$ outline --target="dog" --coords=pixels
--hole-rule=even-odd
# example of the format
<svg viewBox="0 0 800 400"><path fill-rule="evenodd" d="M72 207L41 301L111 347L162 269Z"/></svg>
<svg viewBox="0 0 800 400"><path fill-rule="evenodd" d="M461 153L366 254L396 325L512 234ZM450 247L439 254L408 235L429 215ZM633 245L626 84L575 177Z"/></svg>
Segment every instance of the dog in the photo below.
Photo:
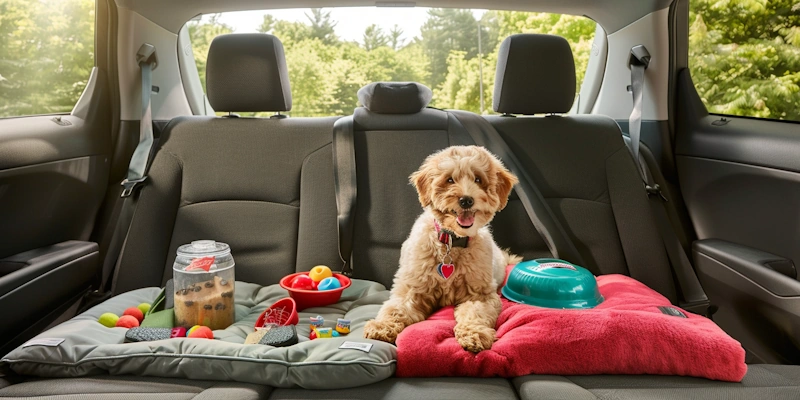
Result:
<svg viewBox="0 0 800 400"><path fill-rule="evenodd" d="M495 340L495 324L502 307L497 289L504 280L506 265L520 262L519 257L499 248L495 242L488 226L497 212L507 205L509 195L518 178L505 168L500 160L481 146L452 146L431 155L423 163L410 177L424 211L415 222L408 238L402 245L398 271L395 275L390 297L382 306L376 318L365 325L365 338L393 343L405 327L424 320L437 308L454 305L456 324L454 331L458 343L466 350L476 353L490 348Z"/></svg>

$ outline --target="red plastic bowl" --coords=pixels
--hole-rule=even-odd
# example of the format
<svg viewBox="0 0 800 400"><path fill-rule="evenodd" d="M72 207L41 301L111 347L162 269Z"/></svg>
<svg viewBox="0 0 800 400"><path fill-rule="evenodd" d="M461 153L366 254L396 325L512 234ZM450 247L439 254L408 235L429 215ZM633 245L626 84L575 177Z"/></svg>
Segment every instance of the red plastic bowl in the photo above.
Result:
<svg viewBox="0 0 800 400"><path fill-rule="evenodd" d="M297 313L297 309L296 302L291 298L284 298L279 300L262 312L258 318L255 327L257 329L265 326L265 323L273 323L280 326L295 325L299 323L299 317Z"/></svg>
<svg viewBox="0 0 800 400"><path fill-rule="evenodd" d="M279 281L280 286L288 291L291 298L295 300L298 311L313 307L318 307L333 304L339 301L343 291L351 285L351 280L347 277L341 274L335 273L332 275L340 282L341 287L336 289L324 291L295 289L291 288L290 284L295 277L299 275L308 275L308 272L299 272L284 277Z"/></svg>

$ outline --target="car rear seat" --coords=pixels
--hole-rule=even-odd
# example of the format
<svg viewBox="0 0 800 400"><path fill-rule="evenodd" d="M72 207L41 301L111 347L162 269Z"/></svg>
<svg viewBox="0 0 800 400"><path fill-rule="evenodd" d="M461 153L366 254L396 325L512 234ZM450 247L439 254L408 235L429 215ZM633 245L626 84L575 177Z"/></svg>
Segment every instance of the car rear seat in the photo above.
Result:
<svg viewBox="0 0 800 400"><path fill-rule="evenodd" d="M147 183L140 192L136 211L114 280L114 293L150 286L162 286L171 276L177 246L199 239L216 239L229 244L236 263L236 280L266 285L273 284L286 274L309 269L318 264L339 265L332 166L331 131L336 118L250 118L193 116L173 119L165 129L148 175ZM218 36L211 44L207 66L208 96L211 104L217 111L287 111L291 109L291 94L281 42L273 36L260 33ZM181 398L257 398L265 396L271 388L234 382L195 381L146 377L104 377L31 381L0 389L0 397L52 396L66 398Z"/></svg>
<svg viewBox="0 0 800 400"><path fill-rule="evenodd" d="M409 182L409 175L418 169L428 155L452 145L469 145L473 142L458 121L445 111L427 108L431 90L415 83L402 84L392 83L393 90L369 90L370 96L365 96L366 87L359 92L359 100L364 106L355 109L353 117L357 180L357 205L355 213L352 264L354 278L377 281L390 288L398 265L401 245L408 236L414 222L422 211L416 192ZM517 398L509 381L501 378L460 378L410 379L394 378L376 384L360 388L315 391L320 398L367 399L381 398L377 393L387 393L385 398L396 399L428 398L435 399L500 399ZM293 399L307 396L302 389L275 389L271 399ZM409 86L416 86L422 91L414 90ZM546 250L543 241L540 248ZM524 213L521 218L528 220Z"/></svg>
<svg viewBox="0 0 800 400"><path fill-rule="evenodd" d="M499 51L493 103L494 110L504 115L487 117L515 154L525 170L530 174L592 271L597 274L621 273L631 275L675 301L675 289L668 260L648 205L644 187L618 125L608 117L596 115L562 115L570 110L575 96L574 60L568 42L558 36L523 34L509 37L502 43ZM751 365L742 383L730 383L675 376L524 376L512 380L522 399L647 399L722 398L728 399L781 398L800 399L800 366ZM504 229L495 223L495 232ZM549 114L533 118L534 114Z"/></svg>

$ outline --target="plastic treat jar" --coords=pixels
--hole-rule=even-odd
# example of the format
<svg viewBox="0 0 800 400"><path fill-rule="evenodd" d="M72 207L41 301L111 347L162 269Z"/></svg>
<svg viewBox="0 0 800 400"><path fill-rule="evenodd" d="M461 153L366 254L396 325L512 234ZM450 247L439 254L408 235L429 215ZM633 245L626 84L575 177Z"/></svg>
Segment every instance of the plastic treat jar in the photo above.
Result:
<svg viewBox="0 0 800 400"><path fill-rule="evenodd" d="M233 324L235 315L234 302L234 261L228 244L207 240L201 240L180 246L177 251L177 255L173 268L173 273L175 293L174 300L174 310L176 325L189 328L195 325L207 326L213 330L223 329Z"/></svg>

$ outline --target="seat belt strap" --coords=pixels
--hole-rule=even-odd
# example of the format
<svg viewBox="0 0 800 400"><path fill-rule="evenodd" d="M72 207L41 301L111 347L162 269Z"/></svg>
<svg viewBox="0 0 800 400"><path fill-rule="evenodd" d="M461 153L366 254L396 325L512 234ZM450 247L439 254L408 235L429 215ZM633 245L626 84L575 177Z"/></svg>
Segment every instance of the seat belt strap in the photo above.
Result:
<svg viewBox="0 0 800 400"><path fill-rule="evenodd" d="M641 130L645 71L649 65L650 59L649 51L642 45L637 45L632 48L629 60L629 65L631 72L631 90L633 101L632 111L629 118L629 133L631 140L631 151L643 181L646 181L644 171L641 166L639 153Z"/></svg>
<svg viewBox="0 0 800 400"><path fill-rule="evenodd" d="M469 112L454 110L446 111L455 117L461 124L475 143L486 148L500 158L508 169L519 178L519 184L514 188L530 220L547 245L552 255L579 265L586 266L585 262L572 241L567 235L563 227L544 199L534 182L524 169L520 167L520 163L498 132L487 120L480 116Z"/></svg>
<svg viewBox="0 0 800 400"><path fill-rule="evenodd" d="M688 311L703 315L708 315L710 303L697 277L696 273L681 244L667 215L666 206L667 200L660 188L655 182L646 164L641 158L640 151L641 133L645 70L648 68L651 58L649 52L642 44L632 47L629 59L631 74L631 88L633 103L632 111L629 120L630 150L633 156L646 190L654 217L671 266L678 284L681 297L680 306Z"/></svg>
<svg viewBox="0 0 800 400"><path fill-rule="evenodd" d="M154 142L151 110L152 72L157 66L157 62L156 50L154 46L146 43L139 48L136 56L141 72L141 113L139 143L134 152L130 162L126 178L122 182L123 190L120 196L124 198L130 197L133 193L147 178L145 174Z"/></svg>
<svg viewBox="0 0 800 400"><path fill-rule="evenodd" d="M126 177L121 183L122 189L120 196L123 202L115 207L111 222L116 221L115 227L103 263L98 291L104 293L114 288L110 286L112 276L121 257L136 207L136 199L135 192L146 180L146 172L152 159L151 155L154 144L154 139L151 109L152 72L158 65L157 53L153 45L146 43L137 50L136 59L141 71L141 116L139 134L139 142L132 156Z"/></svg>
<svg viewBox="0 0 800 400"><path fill-rule="evenodd" d="M354 223L357 195L357 183L354 135L354 123L352 115L337 119L333 127L333 140L332 144L334 168L334 185L336 197L339 246L339 256L343 263L342 274L351 277L353 271L351 263L353 246Z"/></svg>

